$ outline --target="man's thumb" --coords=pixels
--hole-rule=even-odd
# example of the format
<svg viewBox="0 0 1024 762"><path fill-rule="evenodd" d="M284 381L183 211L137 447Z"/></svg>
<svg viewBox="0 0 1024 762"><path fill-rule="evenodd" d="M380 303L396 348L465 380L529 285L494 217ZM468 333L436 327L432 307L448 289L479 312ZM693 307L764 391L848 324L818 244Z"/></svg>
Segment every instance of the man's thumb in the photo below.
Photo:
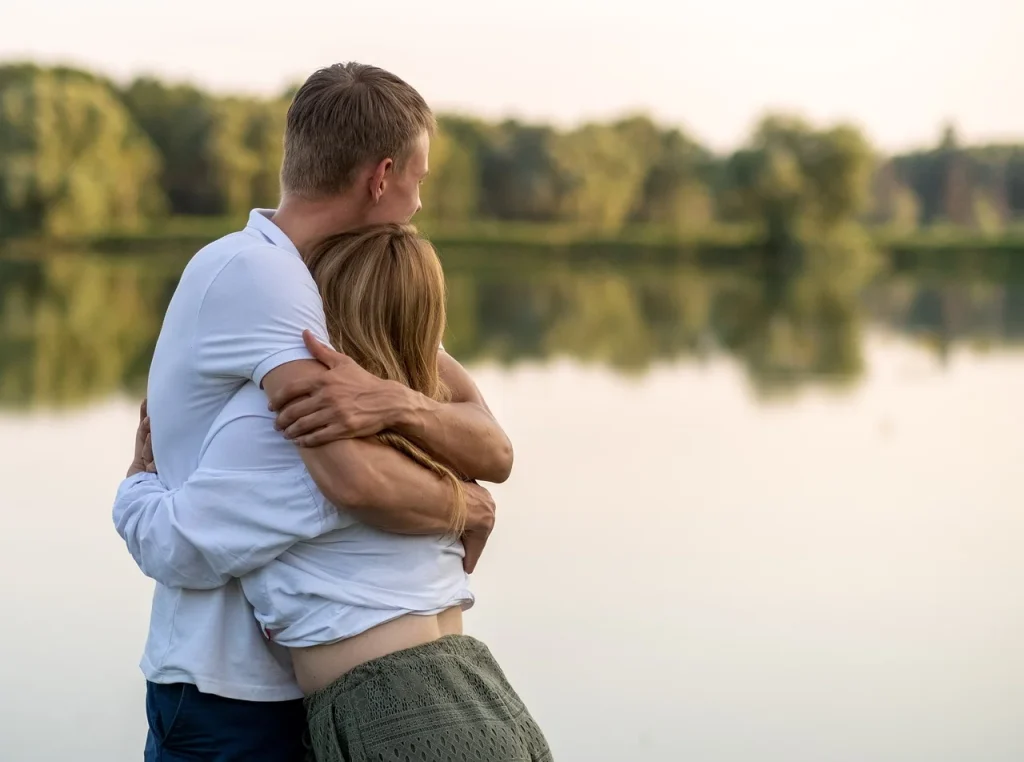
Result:
<svg viewBox="0 0 1024 762"><path fill-rule="evenodd" d="M319 341L310 330L303 330L303 339L306 346L315 359L328 367L333 367L338 364L341 354L336 351L331 347Z"/></svg>

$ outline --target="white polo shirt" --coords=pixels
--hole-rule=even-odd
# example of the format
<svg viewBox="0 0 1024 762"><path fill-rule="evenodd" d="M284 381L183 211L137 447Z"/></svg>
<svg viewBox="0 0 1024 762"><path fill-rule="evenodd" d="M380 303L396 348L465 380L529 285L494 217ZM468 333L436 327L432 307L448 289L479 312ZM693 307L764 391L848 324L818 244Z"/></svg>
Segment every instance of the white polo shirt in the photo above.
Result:
<svg viewBox="0 0 1024 762"><path fill-rule="evenodd" d="M222 409L245 383L260 385L267 372L287 362L310 357L300 334L307 328L324 341L327 335L322 303L315 284L292 242L270 220L271 210L254 210L245 229L209 244L189 261L167 310L150 368L148 400L159 479L145 473L123 482L114 509L114 523L143 572L156 580L148 639L141 665L147 680L158 683L190 682L204 692L243 700L276 701L301 697L286 653L266 641L236 578L265 565L298 541L312 538L350 522L321 499L295 448L271 469L197 472L204 441ZM217 505L217 512L203 512L198 506Z"/></svg>

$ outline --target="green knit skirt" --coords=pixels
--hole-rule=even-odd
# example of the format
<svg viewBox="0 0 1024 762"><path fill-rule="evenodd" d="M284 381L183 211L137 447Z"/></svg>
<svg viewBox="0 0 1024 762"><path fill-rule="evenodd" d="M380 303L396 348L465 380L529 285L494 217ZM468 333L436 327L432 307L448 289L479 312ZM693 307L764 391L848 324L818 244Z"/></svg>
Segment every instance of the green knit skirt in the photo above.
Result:
<svg viewBox="0 0 1024 762"><path fill-rule="evenodd" d="M548 762L553 758L542 733L485 645L468 636L451 636L367 662L305 699L312 750L318 762Z"/></svg>

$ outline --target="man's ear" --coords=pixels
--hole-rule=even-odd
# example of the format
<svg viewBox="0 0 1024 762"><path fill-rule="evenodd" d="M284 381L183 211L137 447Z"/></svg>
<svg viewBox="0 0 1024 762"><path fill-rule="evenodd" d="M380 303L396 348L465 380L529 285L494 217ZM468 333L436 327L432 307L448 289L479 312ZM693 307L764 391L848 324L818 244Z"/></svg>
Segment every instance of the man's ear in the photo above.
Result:
<svg viewBox="0 0 1024 762"><path fill-rule="evenodd" d="M394 165L394 160L390 158L384 158L376 167L370 180L370 189L371 195L375 203L379 201L381 197L384 193Z"/></svg>

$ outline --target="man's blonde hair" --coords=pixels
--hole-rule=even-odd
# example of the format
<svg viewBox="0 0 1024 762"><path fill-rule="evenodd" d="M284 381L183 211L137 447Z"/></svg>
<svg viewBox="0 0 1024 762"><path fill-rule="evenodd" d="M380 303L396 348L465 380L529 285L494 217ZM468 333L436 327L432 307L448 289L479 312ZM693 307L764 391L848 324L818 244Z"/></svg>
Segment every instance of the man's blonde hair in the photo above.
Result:
<svg viewBox="0 0 1024 762"><path fill-rule="evenodd" d="M288 110L281 175L282 192L313 199L328 197L348 188L361 168L391 158L400 166L409 155L416 140L425 132L431 136L435 128L435 118L421 95L412 87L394 74L374 66L352 62L322 68L311 75L298 90Z"/></svg>

